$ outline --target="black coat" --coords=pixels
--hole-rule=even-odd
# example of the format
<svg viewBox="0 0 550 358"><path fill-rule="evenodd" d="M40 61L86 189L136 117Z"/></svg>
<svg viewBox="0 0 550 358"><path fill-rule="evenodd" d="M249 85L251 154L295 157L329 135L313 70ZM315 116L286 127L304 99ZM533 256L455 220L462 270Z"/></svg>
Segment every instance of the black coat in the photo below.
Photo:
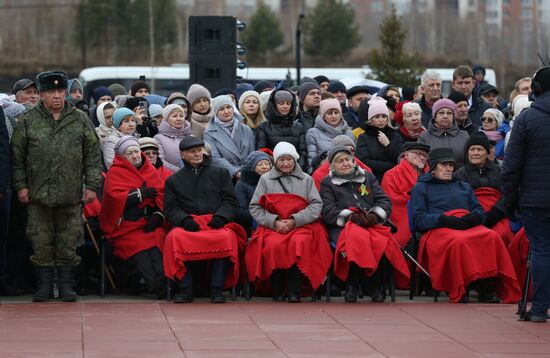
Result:
<svg viewBox="0 0 550 358"><path fill-rule="evenodd" d="M200 215L207 214L212 214L223 217L228 221L232 221L236 218L239 208L235 195L230 175L226 169L213 166L204 163L197 169L190 166L186 166L168 178L165 185L164 202L164 212L166 217L172 225L179 226L184 218L192 214Z"/></svg>
<svg viewBox="0 0 550 358"><path fill-rule="evenodd" d="M310 129L314 127L315 123L316 114L315 114L310 111L301 110L298 115L297 118L297 122L301 124L304 127L306 132Z"/></svg>
<svg viewBox="0 0 550 358"><path fill-rule="evenodd" d="M474 124L470 118L468 117L466 121L464 126L458 124L459 129L465 131L470 135L479 130L479 125Z"/></svg>
<svg viewBox="0 0 550 358"><path fill-rule="evenodd" d="M425 96L423 95L420 99L416 101L420 106L422 113L421 122L423 127L428 128L428 126L432 119L432 108L428 106L425 100Z"/></svg>
<svg viewBox="0 0 550 358"><path fill-rule="evenodd" d="M387 126L381 130L388 138L390 142L386 148L378 141L377 136L380 129L369 125L364 127L365 132L358 137L356 148L356 157L365 164L370 167L377 180L381 182L385 172L397 165L399 157L403 150L403 142L399 133Z"/></svg>
<svg viewBox="0 0 550 358"><path fill-rule="evenodd" d="M548 145L550 136L550 92L546 92L535 99L530 108L526 109L516 118L506 150L502 170L503 193L506 199L513 203L519 202L519 206L541 208L550 208L550 182L549 178L550 168L550 145Z"/></svg>
<svg viewBox="0 0 550 358"><path fill-rule="evenodd" d="M268 101L266 112L267 121L260 123L257 128L256 133L256 149L265 148L273 150L277 143L284 141L293 144L300 156L298 163L303 170L307 170L307 158L306 131L304 127L295 120L295 113L296 103L295 96L292 94L293 99L290 112L285 116L281 115L277 112L274 97L276 92L281 91L289 91L283 89L272 92Z"/></svg>
<svg viewBox="0 0 550 358"><path fill-rule="evenodd" d="M0 194L5 194L8 188L10 168L10 149L9 136L7 128L5 116L2 108L0 106Z"/></svg>
<svg viewBox="0 0 550 358"><path fill-rule="evenodd" d="M330 175L325 177L321 182L320 193L323 203L322 216L323 220L326 224L331 240L336 241L342 229L337 223L338 215L345 209L353 207L360 207L364 210L368 210L375 206L382 208L386 212L388 219L391 215L391 211L392 207L390 199L382 189L374 176L368 172L364 172L364 180L360 184L359 182L341 181L337 179L333 180ZM360 196L360 191L361 184L366 186L367 195ZM359 198L359 202L355 197Z"/></svg>
<svg viewBox="0 0 550 358"><path fill-rule="evenodd" d="M237 199L239 203L240 211L240 217L248 222L252 223L252 217L249 210L249 205L252 198L256 189L256 187L260 178L259 174L252 170L242 168L241 175L240 179L235 186L235 194Z"/></svg>
<svg viewBox="0 0 550 358"><path fill-rule="evenodd" d="M464 181L470 184L474 190L483 187L491 187L501 192L502 190L501 174L499 166L488 160L487 161L483 168L479 169L473 166L466 160L466 165L458 170L456 172L456 177L460 180ZM505 213L504 200L502 199L496 203L494 207L498 208L501 212Z"/></svg>
<svg viewBox="0 0 550 358"><path fill-rule="evenodd" d="M481 127L481 118L485 110L492 108L490 105L483 101L480 97L475 97L475 91L472 95L472 104L468 112L469 113L469 117L474 125Z"/></svg>

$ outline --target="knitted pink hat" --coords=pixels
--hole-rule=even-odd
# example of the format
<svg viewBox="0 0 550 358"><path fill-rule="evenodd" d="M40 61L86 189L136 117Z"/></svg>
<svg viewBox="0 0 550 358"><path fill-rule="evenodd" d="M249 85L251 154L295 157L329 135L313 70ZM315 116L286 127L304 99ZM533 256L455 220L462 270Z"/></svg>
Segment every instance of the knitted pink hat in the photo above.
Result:
<svg viewBox="0 0 550 358"><path fill-rule="evenodd" d="M186 113L184 109L178 104L170 104L165 107L164 108L162 114L163 112L163 121L167 121L168 118L171 113L175 110L180 110L181 112L185 114Z"/></svg>
<svg viewBox="0 0 550 358"><path fill-rule="evenodd" d="M368 120L369 120L376 115L383 114L384 114L389 117L389 111L386 105L387 101L383 98L378 96L375 96L368 101L369 108L368 109Z"/></svg>
<svg viewBox="0 0 550 358"><path fill-rule="evenodd" d="M327 111L331 109L337 109L341 114L341 106L339 101L335 98L331 98L329 99L325 99L320 102L319 113L318 113L321 118L323 118Z"/></svg>
<svg viewBox="0 0 550 358"><path fill-rule="evenodd" d="M435 118L437 113L438 112L442 109L446 108L451 110L455 116L456 112L456 104L452 100L446 99L440 99L434 103L432 109L432 118Z"/></svg>

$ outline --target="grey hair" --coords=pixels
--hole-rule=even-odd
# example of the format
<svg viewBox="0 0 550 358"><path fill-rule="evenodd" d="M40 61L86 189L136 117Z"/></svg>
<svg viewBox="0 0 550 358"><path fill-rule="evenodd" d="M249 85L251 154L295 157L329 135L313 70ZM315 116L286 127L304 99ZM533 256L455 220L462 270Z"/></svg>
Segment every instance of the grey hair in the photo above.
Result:
<svg viewBox="0 0 550 358"><path fill-rule="evenodd" d="M432 70L428 70L424 72L421 77L421 86L424 87L427 83L428 80L437 80L442 81L440 74L437 72Z"/></svg>
<svg viewBox="0 0 550 358"><path fill-rule="evenodd" d="M408 102L404 104L402 108L402 113L405 115L407 112L415 110L422 112L422 111L419 104L415 102Z"/></svg>

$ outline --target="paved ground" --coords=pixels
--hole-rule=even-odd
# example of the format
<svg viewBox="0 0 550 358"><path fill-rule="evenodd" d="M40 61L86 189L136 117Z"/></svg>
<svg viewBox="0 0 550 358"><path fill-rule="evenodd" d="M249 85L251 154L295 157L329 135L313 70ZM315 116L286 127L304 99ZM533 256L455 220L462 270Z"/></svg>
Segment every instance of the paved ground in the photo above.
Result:
<svg viewBox="0 0 550 358"><path fill-rule="evenodd" d="M434 303L426 299L411 302L402 294L396 303L375 304L365 301L355 304L344 304L340 298L331 303L317 302L305 302L301 304L273 303L266 299L255 299L249 302L239 301L216 306L204 301L183 305L175 305L167 302L111 296L103 300L94 296L85 297L76 303L56 303L32 304L29 297L0 300L0 358L26 357L85 358L151 357L156 358L189 357L460 357L522 358L550 357L550 323L516 322L516 305L450 304L442 302Z"/></svg>

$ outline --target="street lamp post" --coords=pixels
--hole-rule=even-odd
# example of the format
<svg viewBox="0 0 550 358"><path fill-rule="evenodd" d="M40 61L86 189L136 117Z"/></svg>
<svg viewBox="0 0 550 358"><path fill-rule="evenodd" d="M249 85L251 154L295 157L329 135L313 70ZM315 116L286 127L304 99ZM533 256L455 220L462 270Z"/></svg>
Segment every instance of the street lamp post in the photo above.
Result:
<svg viewBox="0 0 550 358"><path fill-rule="evenodd" d="M296 29L296 67L297 85L300 85L301 79L301 69L302 65L301 54L301 33L302 21L305 16L303 13L300 13Z"/></svg>

